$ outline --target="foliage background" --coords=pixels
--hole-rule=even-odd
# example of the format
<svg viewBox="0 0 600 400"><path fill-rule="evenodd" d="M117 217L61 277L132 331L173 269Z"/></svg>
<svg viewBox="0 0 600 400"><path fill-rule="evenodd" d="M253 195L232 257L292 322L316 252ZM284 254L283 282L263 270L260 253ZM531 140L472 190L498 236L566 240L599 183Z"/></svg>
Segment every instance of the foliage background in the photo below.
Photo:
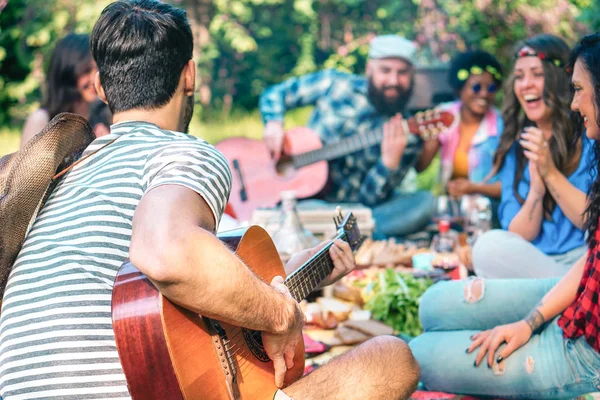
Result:
<svg viewBox="0 0 600 400"><path fill-rule="evenodd" d="M211 142L230 135L260 136L261 123L256 108L258 97L264 88L287 77L332 67L356 73L363 73L369 40L376 34L400 33L420 44L420 62L424 65L434 65L446 62L458 51L470 48L480 48L493 52L508 68L513 45L523 38L542 32L558 34L573 44L582 34L600 29L600 3L594 0L251 0L166 0L187 10L195 36L195 59L197 63L199 80L194 132L208 134ZM89 32L101 11L111 0L0 0L0 154L14 150L14 132L18 132L27 114L38 107L43 91L44 70L55 42L70 31ZM301 111L292 115L292 124L301 123L308 112Z"/></svg>

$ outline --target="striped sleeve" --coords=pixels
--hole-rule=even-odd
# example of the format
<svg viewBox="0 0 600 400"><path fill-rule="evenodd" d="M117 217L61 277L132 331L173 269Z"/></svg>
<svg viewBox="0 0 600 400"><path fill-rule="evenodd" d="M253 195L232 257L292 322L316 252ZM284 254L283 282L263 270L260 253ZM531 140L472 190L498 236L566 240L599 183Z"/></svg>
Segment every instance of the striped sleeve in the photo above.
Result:
<svg viewBox="0 0 600 400"><path fill-rule="evenodd" d="M224 156L212 146L205 142L199 141L184 141L170 144L163 147L151 157L146 166L144 177L145 184L144 193L158 186L165 185L178 185L186 187L197 193L206 201L214 215L216 229L228 200L232 181L231 172Z"/></svg>

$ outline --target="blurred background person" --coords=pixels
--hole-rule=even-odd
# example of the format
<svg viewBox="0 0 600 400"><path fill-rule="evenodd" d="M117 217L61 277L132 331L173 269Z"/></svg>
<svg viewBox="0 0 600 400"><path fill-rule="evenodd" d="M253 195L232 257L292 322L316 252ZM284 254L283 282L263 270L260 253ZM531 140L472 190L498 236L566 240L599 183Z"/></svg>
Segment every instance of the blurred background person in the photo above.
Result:
<svg viewBox="0 0 600 400"><path fill-rule="evenodd" d="M97 94L93 84L94 75L97 70L96 65L91 55L89 44L89 35L70 33L57 43L51 57L46 76L46 84L44 98L41 107L27 118L23 130L21 140L21 148L34 136L42 130L54 116L62 112L69 112L78 114L88 119L90 111L90 103L97 99Z"/></svg>
<svg viewBox="0 0 600 400"><path fill-rule="evenodd" d="M397 194L396 190L400 185L408 172L415 164L422 148L423 141L415 135L404 131L401 121L413 92L416 61L416 46L406 38L396 35L384 35L373 38L370 44L365 76L350 74L331 69L288 79L281 83L267 88L260 97L259 108L265 125L264 132L264 143L277 158L281 154L284 137L283 121L285 112L295 108L310 105L314 107L307 126L317 133L323 144L333 144L350 137L356 137L360 140L372 133L383 132L381 144L375 142L363 150L329 161L329 185L323 197L327 202L334 203L346 202L359 203L372 208L375 221L374 237L379 238L411 234L425 227L430 220L433 207L433 197L429 191Z"/></svg>
<svg viewBox="0 0 600 400"><path fill-rule="evenodd" d="M90 113L89 122L96 137L104 136L110 133L110 126L112 125L112 121L113 117L108 105L101 100L97 98L90 106Z"/></svg>
<svg viewBox="0 0 600 400"><path fill-rule="evenodd" d="M495 57L484 51L477 50L461 53L452 59L447 80L458 96L458 100L442 104L439 109L453 113L454 121L450 128L444 131L438 136L438 140L432 140L426 143L417 166L417 171L422 171L429 166L437 152L441 153L440 183L444 192L456 197L471 194L480 194L493 198L499 198L501 190L500 182L485 181L492 169L493 159L503 127L503 123L500 112L494 105L495 99L502 82L502 67Z"/></svg>

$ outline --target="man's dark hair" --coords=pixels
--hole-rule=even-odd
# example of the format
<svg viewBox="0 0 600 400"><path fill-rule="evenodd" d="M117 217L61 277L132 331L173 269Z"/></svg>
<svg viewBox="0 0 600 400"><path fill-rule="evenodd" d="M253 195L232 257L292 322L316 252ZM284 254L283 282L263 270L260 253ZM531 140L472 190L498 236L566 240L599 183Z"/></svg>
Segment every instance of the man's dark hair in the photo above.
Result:
<svg viewBox="0 0 600 400"><path fill-rule="evenodd" d="M113 113L136 109L153 109L161 107L168 103L176 91L181 73L186 63L192 58L193 46L193 38L190 26L184 11L155 0L131 0L112 3L105 8L93 29L91 40L92 54L98 66L101 81L110 108Z"/></svg>

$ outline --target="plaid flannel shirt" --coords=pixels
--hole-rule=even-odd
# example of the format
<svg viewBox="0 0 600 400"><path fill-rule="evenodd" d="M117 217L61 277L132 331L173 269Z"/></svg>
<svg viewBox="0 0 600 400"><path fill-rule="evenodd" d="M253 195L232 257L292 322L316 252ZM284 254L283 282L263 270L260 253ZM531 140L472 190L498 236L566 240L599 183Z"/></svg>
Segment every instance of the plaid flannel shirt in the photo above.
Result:
<svg viewBox="0 0 600 400"><path fill-rule="evenodd" d="M559 319L558 324L563 330L564 338L576 338L584 335L588 344L595 350L600 352L600 308L598 303L598 299L600 294L600 230L596 230L594 242L588 253L588 257L578 289L575 301L565 310Z"/></svg>
<svg viewBox="0 0 600 400"><path fill-rule="evenodd" d="M325 70L319 72L289 79L264 91L260 98L259 107L264 123L274 120L283 121L286 110L307 105L314 105L314 110L306 125L318 134L324 145L333 144L349 136L370 134L383 128L383 123L388 119L378 113L367 98L368 82L365 77L344 73L334 70ZM389 199L400 184L408 171L416 162L422 148L422 141L414 135L409 134L408 143L403 155L400 167L393 171L385 167L381 159L380 145L375 145L360 151L329 162L330 172L330 185L324 199L333 202L359 202L369 206L374 206L382 203Z"/></svg>

